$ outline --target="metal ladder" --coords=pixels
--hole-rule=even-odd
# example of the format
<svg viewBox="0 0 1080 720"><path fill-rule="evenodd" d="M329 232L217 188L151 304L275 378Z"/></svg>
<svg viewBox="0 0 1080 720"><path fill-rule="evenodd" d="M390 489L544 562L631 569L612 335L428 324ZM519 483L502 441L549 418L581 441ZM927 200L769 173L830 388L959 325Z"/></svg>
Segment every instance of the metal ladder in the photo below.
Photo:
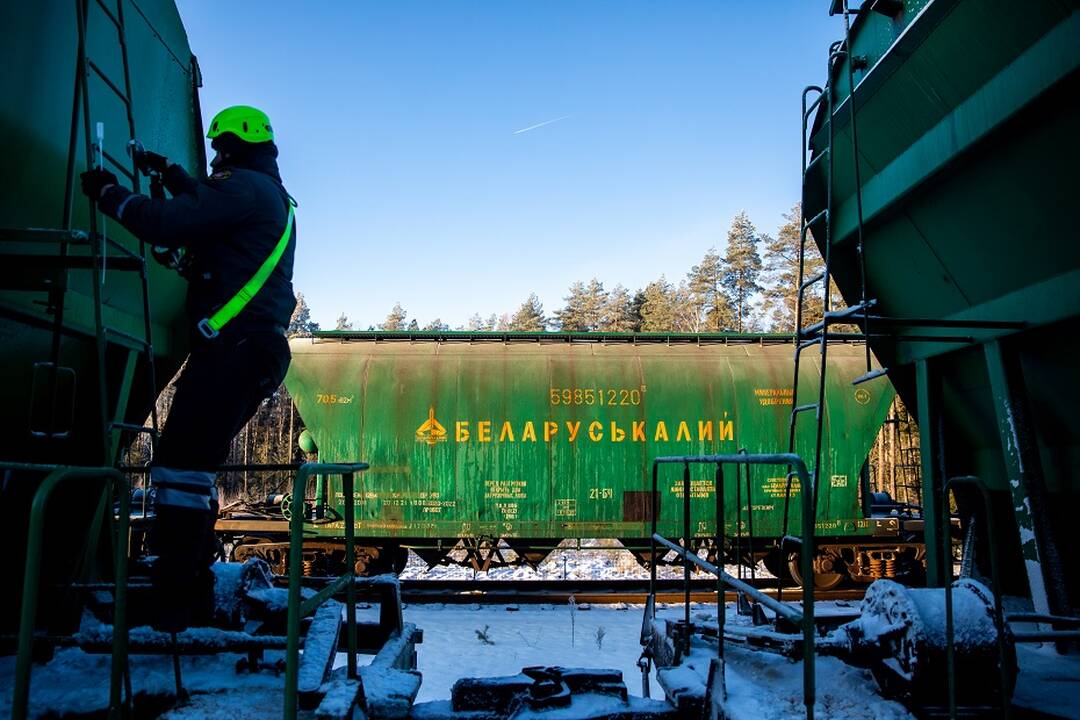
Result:
<svg viewBox="0 0 1080 720"><path fill-rule="evenodd" d="M32 436L56 440L68 437L70 429L57 428L57 399L60 383L68 379L74 388L75 370L60 365L61 348L69 270L89 271L91 276L101 439L102 464L115 464L123 432L148 434L152 450L159 434L156 404L157 390L149 293L149 272L146 245L140 241L137 253L106 235L104 224L99 232L96 202L90 199L88 231L72 228L77 145L81 119L86 167L95 166L95 153L129 181L134 192L140 192L140 179L133 162L128 166L94 142L90 92L90 78L95 74L124 106L129 137L135 136L127 44L124 22L124 0L116 0L112 10L105 0L93 0L117 32L124 74L122 85L113 81L96 61L87 55L87 23L90 0L75 0L78 36L75 83L69 139L62 229L0 229L0 241L59 246L56 255L4 253L0 255L12 276L23 271L29 271L23 279L16 278L19 290L48 291L47 312L52 312L50 361L34 363L34 396L39 375L44 375L47 383L48 418L44 428L31 427ZM103 312L105 282L110 272L138 272L140 283L143 319L141 336L106 325ZM151 424L147 426L123 421L139 358L144 358ZM115 406L109 407L107 376L107 353L110 343L128 348L128 353ZM89 254L72 254L72 248L88 248ZM36 273L44 279L35 283Z"/></svg>
<svg viewBox="0 0 1080 720"><path fill-rule="evenodd" d="M848 63L850 119L858 218L857 250L860 260L861 287L860 302L847 308L833 311L831 263L834 161L834 101L833 70L836 62L849 53L850 39L849 9L846 0L836 0L829 14L843 13L845 25L845 40L832 43L829 50L825 87L809 86L802 91L802 133L802 199L804 208L808 174L818 162L828 162L825 174L826 207L810 219L800 218L800 234L793 365L792 404L789 418L788 453L796 454L798 420L803 413L813 411L815 422L815 447L812 461L807 463L810 488L799 488L799 492L811 492L816 516L819 492L819 480L823 441L829 340L867 340L869 330L869 310L876 302L866 297L865 254L863 244L861 187L858 160L858 145L855 121L853 62ZM816 401L800 403L799 385L802 353L817 345L820 361ZM827 144L808 165L807 160L808 141L807 137L808 119L823 102L826 108ZM808 234L814 226L822 227L823 266L820 272L806 278ZM790 503L794 473L788 468L780 549L780 565L787 561L787 553ZM807 293L820 284L822 296L822 320L804 327ZM830 326L856 318L861 312L863 333L838 333L829 331ZM866 373L855 380L856 384L884 375L884 371L872 371L870 346L866 343ZM782 593L782 581L778 578L778 594ZM816 97L808 104L808 96L814 93Z"/></svg>

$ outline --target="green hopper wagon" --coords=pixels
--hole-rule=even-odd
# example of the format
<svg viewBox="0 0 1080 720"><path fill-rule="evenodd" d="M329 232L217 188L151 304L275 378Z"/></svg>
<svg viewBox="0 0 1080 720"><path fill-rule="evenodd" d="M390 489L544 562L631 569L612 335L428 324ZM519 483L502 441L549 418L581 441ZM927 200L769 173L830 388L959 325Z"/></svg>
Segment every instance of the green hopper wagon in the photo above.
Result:
<svg viewBox="0 0 1080 720"><path fill-rule="evenodd" d="M534 566L564 538L618 538L633 550L644 550L649 534L652 460L657 456L774 450L786 442L791 401L791 344L789 335L635 335L452 333L431 334L327 332L292 342L293 362L286 383L323 461L364 460L372 468L357 479L357 531L368 539L378 569L400 565L403 547L411 547L430 563L447 562L449 551L461 542L473 566L488 568L500 540ZM835 344L826 423L827 461L817 527L822 539L822 582L837 582L847 574L841 556L860 575L859 551L884 539L913 567L921 557L916 534L897 517L868 517L865 460L895 394L887 383L872 389L851 387L864 351L860 345ZM752 522L755 556L777 566L776 541L782 534L787 480L782 469L752 473L749 488L733 474L725 481L726 532L749 534ZM340 487L331 480L305 511L312 519L313 543L329 549L342 532ZM219 528L239 535L239 555L258 554L283 562L284 546L265 525L234 518L219 522ZM715 531L715 504L711 476L693 474L690 500L701 542ZM662 475L658 501L661 532L674 533L681 521L682 475ZM800 522L793 502L789 533L798 534Z"/></svg>

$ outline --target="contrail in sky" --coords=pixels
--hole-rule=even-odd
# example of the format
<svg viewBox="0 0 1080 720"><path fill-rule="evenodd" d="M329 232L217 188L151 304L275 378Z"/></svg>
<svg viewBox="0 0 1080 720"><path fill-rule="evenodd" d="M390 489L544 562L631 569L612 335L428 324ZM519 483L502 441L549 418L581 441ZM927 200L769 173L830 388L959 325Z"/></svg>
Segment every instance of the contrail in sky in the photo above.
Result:
<svg viewBox="0 0 1080 720"><path fill-rule="evenodd" d="M560 117L544 121L540 123L514 131L512 134L514 135L521 134L548 125L567 119L571 117L571 115L565 115Z"/></svg>

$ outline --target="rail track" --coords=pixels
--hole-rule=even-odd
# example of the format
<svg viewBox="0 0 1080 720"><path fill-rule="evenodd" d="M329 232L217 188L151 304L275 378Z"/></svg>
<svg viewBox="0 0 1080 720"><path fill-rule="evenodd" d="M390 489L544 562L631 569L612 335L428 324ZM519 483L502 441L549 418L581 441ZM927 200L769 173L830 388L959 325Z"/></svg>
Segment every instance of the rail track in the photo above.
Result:
<svg viewBox="0 0 1080 720"><path fill-rule="evenodd" d="M401 580L401 596L403 602L415 604L567 604L573 597L575 602L592 604L645 603L649 592L649 580L618 579L614 580ZM657 603L677 603L686 600L683 580L657 580ZM715 580L692 580L690 598L691 602L716 603ZM814 596L821 600L860 600L865 590L859 587L826 591L818 591ZM754 585L769 595L776 596L775 580L758 580ZM796 587L786 587L783 592L784 597L794 600L801 597L801 590ZM307 578L304 583L316 588L324 583L322 578ZM737 594L731 590L725 593L726 601L733 602L737 600Z"/></svg>

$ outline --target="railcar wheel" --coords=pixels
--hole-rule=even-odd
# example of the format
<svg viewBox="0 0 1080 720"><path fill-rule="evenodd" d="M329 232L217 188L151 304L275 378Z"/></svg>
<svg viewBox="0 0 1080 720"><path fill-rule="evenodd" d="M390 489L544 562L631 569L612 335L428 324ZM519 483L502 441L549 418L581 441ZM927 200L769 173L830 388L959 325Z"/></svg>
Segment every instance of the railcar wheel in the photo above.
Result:
<svg viewBox="0 0 1080 720"><path fill-rule="evenodd" d="M814 570L813 575L814 588L818 590L829 590L834 589L843 583L847 576L843 569L843 564L840 559L826 554L815 554L813 561ZM792 579L797 585L802 586L801 560L800 553L793 552L788 554L787 569Z"/></svg>

